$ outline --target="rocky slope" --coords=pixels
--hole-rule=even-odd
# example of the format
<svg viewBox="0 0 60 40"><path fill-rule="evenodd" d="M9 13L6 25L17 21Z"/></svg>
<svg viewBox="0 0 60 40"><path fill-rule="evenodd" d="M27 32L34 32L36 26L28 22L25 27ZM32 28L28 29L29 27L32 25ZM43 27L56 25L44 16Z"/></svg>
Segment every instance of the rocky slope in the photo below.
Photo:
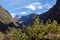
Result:
<svg viewBox="0 0 60 40"><path fill-rule="evenodd" d="M15 20L11 17L10 13L7 11L1 6L0 7L0 31L5 30L9 27L7 26L12 27L18 26L18 25Z"/></svg>

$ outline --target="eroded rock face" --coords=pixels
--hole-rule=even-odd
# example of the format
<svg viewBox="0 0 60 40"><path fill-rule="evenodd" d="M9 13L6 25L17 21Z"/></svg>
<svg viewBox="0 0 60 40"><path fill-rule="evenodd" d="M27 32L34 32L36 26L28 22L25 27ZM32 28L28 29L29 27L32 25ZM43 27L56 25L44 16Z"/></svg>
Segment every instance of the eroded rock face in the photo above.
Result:
<svg viewBox="0 0 60 40"><path fill-rule="evenodd" d="M10 13L1 6L0 7L0 31L4 31L9 27L7 26L11 27L15 27L17 25L15 20L11 17Z"/></svg>
<svg viewBox="0 0 60 40"><path fill-rule="evenodd" d="M40 15L39 14L40 19L44 21L45 23L49 18L51 21L56 20L59 24L60 22L60 0L57 0L56 4L48 11Z"/></svg>
<svg viewBox="0 0 60 40"><path fill-rule="evenodd" d="M11 22L12 17L11 16L9 12L4 9L4 8L0 6L0 21L5 24L6 23Z"/></svg>

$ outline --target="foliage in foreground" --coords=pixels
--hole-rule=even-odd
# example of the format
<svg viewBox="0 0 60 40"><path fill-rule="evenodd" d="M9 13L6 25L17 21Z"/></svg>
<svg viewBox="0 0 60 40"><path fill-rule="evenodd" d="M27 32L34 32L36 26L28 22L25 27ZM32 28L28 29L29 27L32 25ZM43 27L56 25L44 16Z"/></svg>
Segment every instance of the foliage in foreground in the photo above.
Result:
<svg viewBox="0 0 60 40"><path fill-rule="evenodd" d="M39 21L39 18L37 17L36 18L34 24L32 26L24 27L22 29L10 28L6 31L6 34L4 34L4 37L2 37L3 38L3 40L60 40L60 25L59 24L57 24L57 22L54 20L52 23L48 23L48 22L46 24L43 24L43 22L42 21ZM0 34L1 35L1 34ZM1 36L0 37L1 37Z"/></svg>

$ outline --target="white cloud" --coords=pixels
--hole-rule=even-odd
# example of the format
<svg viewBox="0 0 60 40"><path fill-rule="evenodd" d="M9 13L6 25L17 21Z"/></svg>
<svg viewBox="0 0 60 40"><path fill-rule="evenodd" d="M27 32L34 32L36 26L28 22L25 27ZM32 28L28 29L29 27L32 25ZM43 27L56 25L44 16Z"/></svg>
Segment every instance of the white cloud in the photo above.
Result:
<svg viewBox="0 0 60 40"><path fill-rule="evenodd" d="M17 15L15 13L11 13L11 15L13 18Z"/></svg>
<svg viewBox="0 0 60 40"><path fill-rule="evenodd" d="M39 2L34 2L36 3L33 3L29 5L28 5L25 7L31 10L42 9L43 9L43 5Z"/></svg>
<svg viewBox="0 0 60 40"><path fill-rule="evenodd" d="M27 15L27 12L23 12L25 11L19 13L22 15Z"/></svg>
<svg viewBox="0 0 60 40"><path fill-rule="evenodd" d="M19 8L15 8L12 10L10 11L15 11L23 8L25 7L17 7Z"/></svg>
<svg viewBox="0 0 60 40"><path fill-rule="evenodd" d="M36 6L30 5L25 7L32 10L33 10L37 9L34 7Z"/></svg>
<svg viewBox="0 0 60 40"><path fill-rule="evenodd" d="M43 9L43 7L42 3L38 2L35 2L37 3L32 4L36 6L36 8L41 9Z"/></svg>
<svg viewBox="0 0 60 40"><path fill-rule="evenodd" d="M43 5L39 2L36 2L29 4L22 7L19 7L12 10L13 11L15 11L23 8L27 8L31 10L42 9L43 9Z"/></svg>
<svg viewBox="0 0 60 40"><path fill-rule="evenodd" d="M43 9L43 7L41 6L37 7L40 9Z"/></svg>
<svg viewBox="0 0 60 40"><path fill-rule="evenodd" d="M34 11L35 10L40 9L44 9L44 8L48 9L51 8L50 4L48 2L45 4L43 6L41 2L35 2L30 4L29 4L22 7L19 7L12 10L13 11L15 11L23 8L27 8Z"/></svg>
<svg viewBox="0 0 60 40"><path fill-rule="evenodd" d="M48 9L51 8L50 4L48 2L43 6Z"/></svg>

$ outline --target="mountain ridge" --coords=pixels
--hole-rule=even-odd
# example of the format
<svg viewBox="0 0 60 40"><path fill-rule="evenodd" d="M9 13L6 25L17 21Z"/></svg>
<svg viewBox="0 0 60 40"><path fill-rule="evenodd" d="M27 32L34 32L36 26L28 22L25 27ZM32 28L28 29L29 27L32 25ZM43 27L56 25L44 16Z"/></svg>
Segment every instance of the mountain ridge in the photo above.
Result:
<svg viewBox="0 0 60 40"><path fill-rule="evenodd" d="M4 7L0 6L0 31L5 31L5 30L9 28L7 27L17 27L19 25L15 22L18 22L14 20L8 11L3 8Z"/></svg>
<svg viewBox="0 0 60 40"><path fill-rule="evenodd" d="M26 16L21 16L21 19L20 17L19 19L20 16L17 15L17 18L15 15L14 19L18 21L20 25L22 23L26 25L27 26L28 25L32 25L34 21L34 16L35 18L36 14L31 14Z"/></svg>
<svg viewBox="0 0 60 40"><path fill-rule="evenodd" d="M39 16L39 19L43 21L45 24L50 18L51 22L55 20L58 22L56 23L60 23L60 0L57 0L56 4L49 10L46 12L36 16ZM32 19L33 17L31 19L32 21L29 20L29 19L25 19L29 21L25 22L25 25L27 23L31 24L33 24L28 22L32 22L34 19ZM30 17L29 16L29 18L30 18ZM23 17L23 19L24 19L24 18ZM28 25L29 24L27 24L27 25Z"/></svg>
<svg viewBox="0 0 60 40"><path fill-rule="evenodd" d="M39 18L45 22L49 19L52 21L55 20L58 22L56 23L60 23L60 0L57 0L56 4L48 11L40 15L39 14Z"/></svg>

